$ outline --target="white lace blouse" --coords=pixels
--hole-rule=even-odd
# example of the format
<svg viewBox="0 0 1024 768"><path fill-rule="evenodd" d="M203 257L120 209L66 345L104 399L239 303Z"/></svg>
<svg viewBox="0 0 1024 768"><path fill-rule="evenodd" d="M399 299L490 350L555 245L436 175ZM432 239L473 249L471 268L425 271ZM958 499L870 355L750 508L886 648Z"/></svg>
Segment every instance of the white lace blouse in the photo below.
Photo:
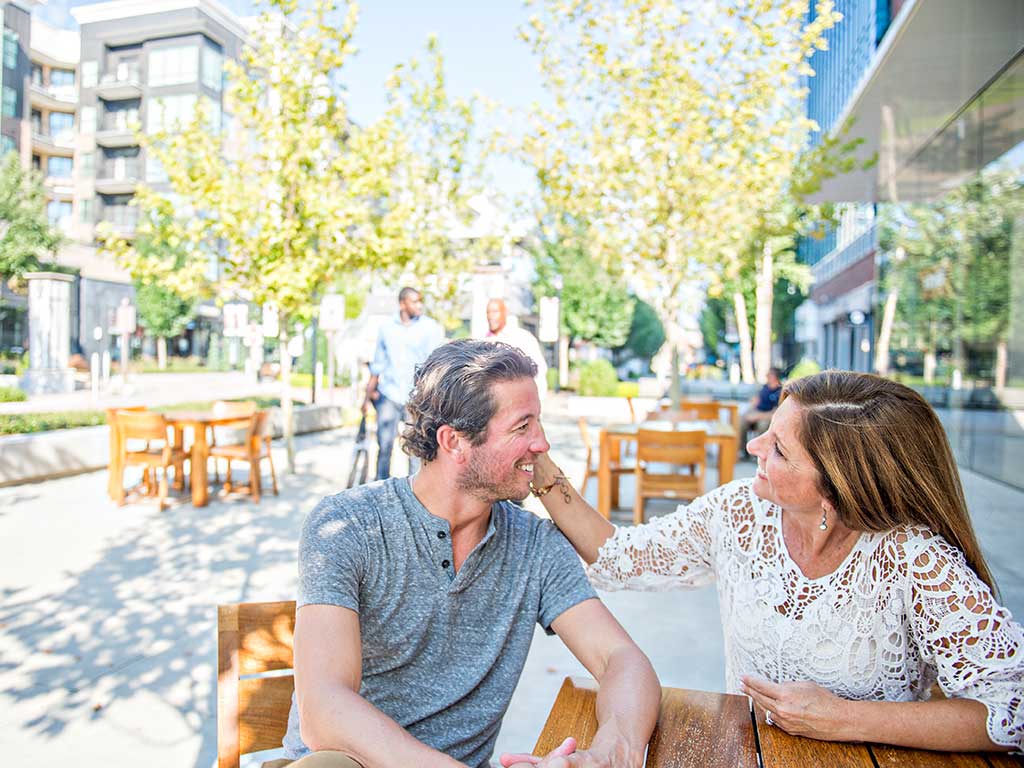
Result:
<svg viewBox="0 0 1024 768"><path fill-rule="evenodd" d="M1020 748L1024 745L1024 630L969 567L962 553L925 526L912 526L881 533L863 533L845 560L832 574L814 579L806 578L788 553L782 536L780 507L755 497L748 479L723 486L672 513L636 527L620 528L605 542L588 574L600 589L667 590L717 583L725 645L727 691L738 694L740 674L755 673L777 682L811 680L845 699L903 701L926 699L936 679L947 696L977 699L988 707L987 730L993 743Z"/></svg>

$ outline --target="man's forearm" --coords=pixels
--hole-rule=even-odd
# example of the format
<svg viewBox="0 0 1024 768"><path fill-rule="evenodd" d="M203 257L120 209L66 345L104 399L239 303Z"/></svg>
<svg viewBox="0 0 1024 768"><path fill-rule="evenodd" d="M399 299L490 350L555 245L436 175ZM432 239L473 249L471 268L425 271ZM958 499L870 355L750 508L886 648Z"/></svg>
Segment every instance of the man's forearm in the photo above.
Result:
<svg viewBox="0 0 1024 768"><path fill-rule="evenodd" d="M304 742L313 751L329 750L341 752L357 761L365 768L392 768L396 766L422 766L426 768L466 768L463 764L420 742L394 721L349 688L325 685L309 692L299 700L300 730Z"/></svg>
<svg viewBox="0 0 1024 768"><path fill-rule="evenodd" d="M611 654L605 672L600 678L596 706L599 728L590 747L591 752L609 756L609 764L626 768L638 768L643 765L645 751L658 717L661 698L660 683L647 657L635 646L624 646Z"/></svg>

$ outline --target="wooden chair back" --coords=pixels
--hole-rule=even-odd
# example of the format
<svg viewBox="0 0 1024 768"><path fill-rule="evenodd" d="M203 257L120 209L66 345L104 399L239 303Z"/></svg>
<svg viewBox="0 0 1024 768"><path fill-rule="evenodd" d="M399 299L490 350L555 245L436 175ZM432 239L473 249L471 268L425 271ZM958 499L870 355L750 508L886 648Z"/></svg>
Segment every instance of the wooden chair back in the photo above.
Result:
<svg viewBox="0 0 1024 768"><path fill-rule="evenodd" d="M239 768L241 755L264 750L280 748L286 731L294 686L293 667L293 641L296 605L294 601L218 605L218 644L217 722L218 768Z"/></svg>
<svg viewBox="0 0 1024 768"><path fill-rule="evenodd" d="M660 421L679 422L698 421L702 420L698 411L694 409L663 409L649 413L645 420L648 421Z"/></svg>
<svg viewBox="0 0 1024 768"><path fill-rule="evenodd" d="M257 404L253 401L215 401L212 407L213 413L217 418L238 416L241 421L257 412Z"/></svg>
<svg viewBox="0 0 1024 768"><path fill-rule="evenodd" d="M163 414L144 411L119 410L115 415L122 442L134 439L149 441L158 440L168 443L168 429L169 425Z"/></svg>
<svg viewBox="0 0 1024 768"><path fill-rule="evenodd" d="M108 496L115 500L123 496L123 491L119 469L122 463L122 454L124 449L118 417L118 411L137 412L146 411L145 405L119 408L109 408L105 410L109 433L109 457Z"/></svg>
<svg viewBox="0 0 1024 768"><path fill-rule="evenodd" d="M646 464L653 463L688 466L695 465L703 466L706 462L706 433L701 430L673 431L640 429L637 434L637 449L638 471L646 471Z"/></svg>

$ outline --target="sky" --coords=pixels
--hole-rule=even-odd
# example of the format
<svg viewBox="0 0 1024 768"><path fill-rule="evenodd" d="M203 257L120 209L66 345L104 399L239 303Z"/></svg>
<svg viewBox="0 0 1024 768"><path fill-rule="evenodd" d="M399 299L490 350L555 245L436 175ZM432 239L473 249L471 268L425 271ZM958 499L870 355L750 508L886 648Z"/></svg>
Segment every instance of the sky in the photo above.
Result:
<svg viewBox="0 0 1024 768"><path fill-rule="evenodd" d="M536 62L527 45L516 38L517 27L527 20L528 12L521 0L365 0L360 6L360 18L354 38L358 54L345 65L343 78L348 89L350 113L357 122L366 124L379 116L385 108L384 83L393 66L423 53L428 35L432 33L438 36L445 59L448 88L451 96L469 96L477 91L510 107L524 108L534 101L543 100L543 92ZM71 29L77 28L69 9L92 4L99 0L47 0L46 4L34 9L33 15L54 26ZM527 172L508 162L495 165L495 187L511 195L524 191L531 184ZM222 5L239 15L258 13L260 3L250 0L220 0Z"/></svg>

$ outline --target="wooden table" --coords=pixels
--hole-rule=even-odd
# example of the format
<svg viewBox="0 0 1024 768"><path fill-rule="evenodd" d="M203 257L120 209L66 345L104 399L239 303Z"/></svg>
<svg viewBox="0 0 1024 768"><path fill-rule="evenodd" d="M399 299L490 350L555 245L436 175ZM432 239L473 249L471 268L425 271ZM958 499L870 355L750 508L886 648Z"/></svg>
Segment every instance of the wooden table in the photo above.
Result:
<svg viewBox="0 0 1024 768"><path fill-rule="evenodd" d="M175 445L183 445L183 432L185 428L191 427L193 431L193 439L190 459L192 504L197 507L207 506L209 500L207 465L209 454L209 444L207 438L207 428L237 424L242 421L237 414L229 416L217 416L211 411L173 411L165 414L167 421L173 425L175 432Z"/></svg>
<svg viewBox="0 0 1024 768"><path fill-rule="evenodd" d="M600 435L598 477L598 512L608 520L612 508L618 507L619 493L619 476L611 471L612 462L619 462L622 442L635 440L638 429L665 430L705 430L707 443L718 445L718 476L720 485L732 481L738 452L738 432L732 424L720 421L691 421L677 422L651 420L638 423L610 425L602 429Z"/></svg>
<svg viewBox="0 0 1024 768"><path fill-rule="evenodd" d="M1004 753L942 753L879 745L826 742L790 735L777 727L765 725L763 711L751 712L747 697L663 687L659 720L649 744L646 768L799 768L821 766L828 768L879 768L902 766L908 768L1024 768L1024 761ZM597 729L596 708L596 683L586 678L566 678L534 749L534 755L543 756L556 748L568 736L576 737L580 749L588 747Z"/></svg>

